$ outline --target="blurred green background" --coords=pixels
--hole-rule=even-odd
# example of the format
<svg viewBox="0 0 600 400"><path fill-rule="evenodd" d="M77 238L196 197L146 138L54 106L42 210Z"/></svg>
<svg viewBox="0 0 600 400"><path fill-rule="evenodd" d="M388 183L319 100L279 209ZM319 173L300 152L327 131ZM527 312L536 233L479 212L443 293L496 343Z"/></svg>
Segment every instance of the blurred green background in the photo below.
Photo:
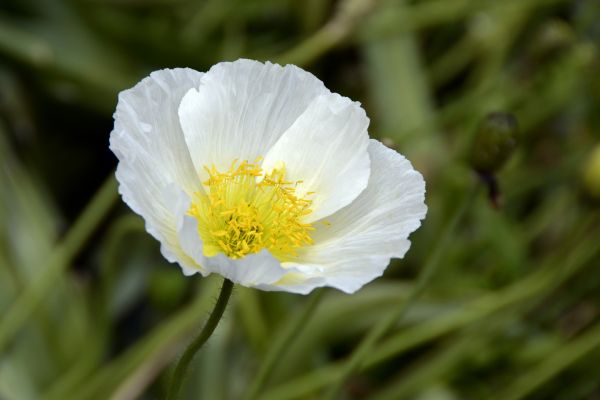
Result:
<svg viewBox="0 0 600 400"><path fill-rule="evenodd" d="M157 243L144 230L142 221L119 200L112 172L117 162L107 147L117 95L157 68L185 66L204 71L217 62L242 57L296 64L313 72L332 90L362 102L371 120L370 134L405 154L426 177L429 212L422 228L411 236L413 245L406 258L391 265L384 276L351 296L328 289L314 311L308 297L236 288L224 320L195 361L182 393L182 399L243 399L266 358L275 357L275 369L259 392L259 399L320 399L341 381L340 399L511 399L600 400L600 1L584 0L0 0L0 398L4 400L49 399L160 399L165 395L171 363L203 323L216 299L220 278L186 278L160 256ZM513 113L520 125L519 147L497 176L501 206L494 208L482 188L472 203L465 200L478 179L468 163L477 127L490 111ZM273 350L305 312L310 317L282 353ZM380 329L364 357L355 355L360 342ZM418 277L425 264L436 271L428 280ZM351 370L344 367L351 356L360 361ZM419 284L424 290L414 299Z"/></svg>

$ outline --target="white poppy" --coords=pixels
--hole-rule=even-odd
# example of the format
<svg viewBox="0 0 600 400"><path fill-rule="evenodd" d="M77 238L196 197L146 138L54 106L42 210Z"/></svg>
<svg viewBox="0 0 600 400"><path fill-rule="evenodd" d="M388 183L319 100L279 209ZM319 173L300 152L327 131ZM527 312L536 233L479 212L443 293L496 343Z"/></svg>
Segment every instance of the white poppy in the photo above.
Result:
<svg viewBox="0 0 600 400"><path fill-rule="evenodd" d="M427 209L424 203L425 184L422 177L403 156L367 136L369 120L359 103L331 92L313 75L293 65L284 66L248 60L215 64L206 74L188 68L156 71L132 88L120 93L109 146L119 159L117 174L120 192L125 202L145 219L147 231L160 242L163 255L171 262L177 262L186 274L219 274L241 285L263 289L307 293L319 286L331 286L350 293L382 274L392 258L402 258L410 246L408 235L419 227Z"/></svg>

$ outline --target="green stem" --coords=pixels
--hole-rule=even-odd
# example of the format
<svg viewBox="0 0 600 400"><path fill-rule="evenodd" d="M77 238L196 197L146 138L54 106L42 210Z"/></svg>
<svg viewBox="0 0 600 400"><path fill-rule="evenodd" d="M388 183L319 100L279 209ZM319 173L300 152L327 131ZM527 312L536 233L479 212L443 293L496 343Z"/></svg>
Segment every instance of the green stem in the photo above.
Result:
<svg viewBox="0 0 600 400"><path fill-rule="evenodd" d="M374 346L384 335L390 331L393 327L404 315L407 310L421 294L439 267L440 261L448 246L459 222L461 221L466 212L470 207L479 189L479 185L475 185L465 196L441 235L433 252L426 262L416 283L413 287L404 303L394 312L374 326L367 334L342 368L342 372L334 382L324 399L332 400L337 398L344 384L349 377L358 370L363 362L372 352Z"/></svg>
<svg viewBox="0 0 600 400"><path fill-rule="evenodd" d="M121 245L128 243L124 239L129 235L136 232L145 233L143 221L137 215L127 214L113 223L106 235L107 239L101 250L100 273L100 289L98 298L94 300L94 309L98 310L94 329L94 340L90 340L90 346L85 353L62 374L59 379L55 380L43 397L46 400L54 400L64 398L65 394L71 392L76 385L88 377L100 363L104 355L106 347L110 341L110 334L112 326L109 310L110 291L113 286L119 265L116 259L116 254Z"/></svg>
<svg viewBox="0 0 600 400"><path fill-rule="evenodd" d="M520 400L528 396L557 375L578 361L586 356L592 355L595 350L600 347L600 324L596 324L593 328L591 328L579 338L568 344L552 354L548 359L542 361L528 373L518 378L513 385L509 387L498 395L495 399L512 400Z"/></svg>
<svg viewBox="0 0 600 400"><path fill-rule="evenodd" d="M446 378L451 371L456 370L457 364L461 362L471 355L476 354L484 348L484 342L480 337L479 332L472 332L448 343L441 350L430 355L423 364L418 364L416 369L411 368L407 373L394 377L389 385L385 386L379 392L372 395L370 400L383 400L406 399L410 398L422 388L433 386L437 381L441 381Z"/></svg>
<svg viewBox="0 0 600 400"><path fill-rule="evenodd" d="M86 208L50 257L47 265L41 269L40 277L25 289L4 315L0 324L0 353L20 330L43 300L47 298L47 293L52 290L57 280L80 250L88 239L105 217L117 199L116 180L114 174L111 174Z"/></svg>
<svg viewBox="0 0 600 400"><path fill-rule="evenodd" d="M510 286L498 291L483 296L459 307L455 311L413 326L387 339L376 347L359 366L361 371L372 368L409 350L477 322L481 321L507 309L518 306L525 302L556 289L590 263L599 251L593 232L589 229L598 225L600 216L596 213L591 215L586 223L579 227L570 236L574 239L566 243L566 249L576 246L567 259L563 256L550 256L547 263L541 266L538 271ZM326 365L269 390L263 397L264 400L289 400L308 397L319 389L340 379L345 370L346 364L339 362Z"/></svg>
<svg viewBox="0 0 600 400"><path fill-rule="evenodd" d="M60 400L68 398L70 400L91 400L112 398L115 388L124 382L133 374L147 364L152 364L154 359L161 358L167 362L175 358L179 354L181 341L189 338L190 333L197 331L198 315L206 315L214 306L214 300L219 291L220 280L209 278L199 280L199 295L186 306L150 331L141 339L111 360L98 368L94 368L92 373L75 382L70 386L62 387L60 391L53 392L52 396L42 395L43 400ZM161 368L155 372L160 372Z"/></svg>
<svg viewBox="0 0 600 400"><path fill-rule="evenodd" d="M338 10L332 19L316 32L298 45L277 58L277 63L286 64L307 65L337 46L349 37L362 23L375 7L379 0L346 0L340 3Z"/></svg>
<svg viewBox="0 0 600 400"><path fill-rule="evenodd" d="M211 336L218 324L225 310L233 288L233 282L225 278L217 302L208 320L198 336L190 343L177 364L173 375L168 394L167 400L176 400L184 378L189 365L198 351Z"/></svg>
<svg viewBox="0 0 600 400"><path fill-rule="evenodd" d="M275 342L270 348L250 389L245 399L250 400L256 399L262 388L272 374L277 361L281 359L285 351L301 331L302 328L313 313L323 296L324 290L320 289L313 293L303 310L300 314L296 315L294 319L282 330L282 334L278 336Z"/></svg>

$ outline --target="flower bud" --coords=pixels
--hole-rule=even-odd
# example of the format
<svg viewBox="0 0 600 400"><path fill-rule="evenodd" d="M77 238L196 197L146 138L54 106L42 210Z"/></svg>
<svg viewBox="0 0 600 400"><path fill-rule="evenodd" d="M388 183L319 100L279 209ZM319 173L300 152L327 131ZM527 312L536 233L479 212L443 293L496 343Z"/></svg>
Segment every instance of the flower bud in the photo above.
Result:
<svg viewBox="0 0 600 400"><path fill-rule="evenodd" d="M479 126L475 137L470 159L472 167L478 172L491 174L499 170L511 155L517 144L518 128L518 124L516 118L511 114L499 112L495 112L487 115Z"/></svg>
<svg viewBox="0 0 600 400"><path fill-rule="evenodd" d="M586 192L592 199L596 200L600 200L600 145L598 143L592 151L590 156L585 164L583 171L583 182L584 188Z"/></svg>
<svg viewBox="0 0 600 400"><path fill-rule="evenodd" d="M576 36L569 24L561 20L552 20L545 23L537 33L533 41L533 52L539 62L555 57L565 50L570 48L575 42Z"/></svg>

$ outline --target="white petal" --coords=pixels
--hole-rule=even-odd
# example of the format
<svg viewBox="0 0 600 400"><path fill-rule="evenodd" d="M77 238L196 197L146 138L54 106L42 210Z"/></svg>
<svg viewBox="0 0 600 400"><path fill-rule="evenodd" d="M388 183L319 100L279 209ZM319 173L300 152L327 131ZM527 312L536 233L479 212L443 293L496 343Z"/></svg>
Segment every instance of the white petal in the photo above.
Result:
<svg viewBox="0 0 600 400"><path fill-rule="evenodd" d="M312 267L313 271L303 275L303 281L297 274L297 282L288 283L286 275L279 281L274 284L279 290L300 293L307 293L318 287L326 286L333 287L350 294L355 292L367 283L382 275L389 264L390 260L390 256L380 256L376 255L368 256L356 256L354 259L347 255L346 258L326 264L304 264L286 263L288 268L297 269L301 265L305 270ZM302 291L298 291L299 287Z"/></svg>
<svg viewBox="0 0 600 400"><path fill-rule="evenodd" d="M282 264L265 249L258 253L250 254L240 259L232 259L223 254L208 258L207 269L211 272L217 273L236 283L246 286L251 287L270 284L277 281L283 277L287 271L280 265Z"/></svg>
<svg viewBox="0 0 600 400"><path fill-rule="evenodd" d="M207 260L203 253L203 244L200 238L196 219L186 214L189 207L189 201L188 203L188 207L179 211L181 211L178 215L178 238L181 248L193 261L192 265L182 266L184 274L189 276L195 273L200 273L204 276L211 274L206 268Z"/></svg>
<svg viewBox="0 0 600 400"><path fill-rule="evenodd" d="M313 262L333 262L340 259L346 251L352 251L353 255L369 256L373 254L399 258L403 257L410 245L408 235L420 226L420 222L425 216L428 207L424 204L425 190L425 183L421 174L415 170L405 157L375 140L370 140L369 151L371 158L371 174L367 188L351 205L326 218L326 224L316 223L317 230L312 235L315 245L306 248L302 255L304 259Z"/></svg>
<svg viewBox="0 0 600 400"><path fill-rule="evenodd" d="M214 166L221 170L227 170L234 159L254 162L259 156L264 157L267 151L292 124L316 96L328 92L323 83L311 74L292 65L283 66L243 59L235 62L226 62L215 65L203 77L200 84L186 94L181 103L179 110L179 118L197 170L202 174L204 166Z"/></svg>
<svg viewBox="0 0 600 400"><path fill-rule="evenodd" d="M173 203L173 187L190 194L202 188L192 163L179 123L177 111L181 98L190 88L198 85L203 74L190 69L174 69L154 72L131 89L120 92L116 111L114 115L115 125L110 137L110 147L119 160L116 176L120 184L119 190L124 200L133 210L145 219L147 231L160 241L163 254L171 262L177 261L181 264L190 266L190 258L183 253L178 242L176 221L177 205Z"/></svg>
<svg viewBox="0 0 600 400"><path fill-rule="evenodd" d="M351 293L382 274L392 258L402 258L410 246L409 234L418 228L427 211L424 201L425 185L423 178L404 157L375 140L371 140L369 146L371 161L371 173L368 186L353 203L326 218L328 224L316 223L317 228L313 235L315 245L302 249L298 258L303 265L303 272L313 267L313 273L305 272L306 279L317 277L324 278L322 283L317 282L314 287L326 285ZM285 267L300 269L297 265L290 264ZM285 278L280 282L285 286Z"/></svg>
<svg viewBox="0 0 600 400"><path fill-rule="evenodd" d="M289 272L279 280L271 284L265 284L255 286L259 289L267 291L282 291L299 294L307 294L318 287L325 286L326 282L324 277L314 276L308 276L304 274L296 272Z"/></svg>
<svg viewBox="0 0 600 400"><path fill-rule="evenodd" d="M276 168L283 162L286 169L286 179L293 182L302 181L295 190L298 197L304 197L314 191L314 195L307 196L313 201L312 207L313 212L307 216L306 223L318 220L331 214L352 202L366 188L369 177L370 163L367 149L369 141L367 130L369 121L359 104L339 95L330 93L316 97L306 110L282 136L266 155L262 166L266 172Z"/></svg>

